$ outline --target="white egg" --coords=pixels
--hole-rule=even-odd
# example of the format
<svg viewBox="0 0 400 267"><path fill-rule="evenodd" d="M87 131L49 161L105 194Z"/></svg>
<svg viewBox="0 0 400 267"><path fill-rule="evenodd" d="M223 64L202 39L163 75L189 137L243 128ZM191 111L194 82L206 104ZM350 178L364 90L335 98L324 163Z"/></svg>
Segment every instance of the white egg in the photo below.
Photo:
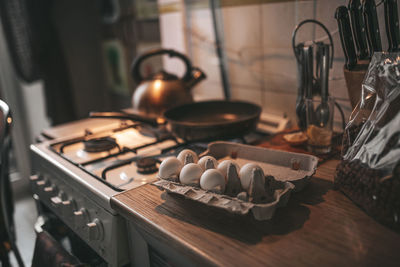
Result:
<svg viewBox="0 0 400 267"><path fill-rule="evenodd" d="M253 173L254 170L256 169L260 169L262 174L264 175L264 173L260 166L256 164L252 163L247 163L241 168L239 174L242 187L244 190L248 191Z"/></svg>
<svg viewBox="0 0 400 267"><path fill-rule="evenodd" d="M202 175L200 179L200 187L205 190L208 190L220 193L223 193L225 190L225 179L221 172L219 170L215 169L207 169Z"/></svg>
<svg viewBox="0 0 400 267"><path fill-rule="evenodd" d="M198 164L204 169L202 170L206 170L207 164L207 162L211 162L212 166L213 165L212 169L213 168L215 169L218 164L217 160L214 157L210 156L205 156L201 158L200 158L198 162Z"/></svg>
<svg viewBox="0 0 400 267"><path fill-rule="evenodd" d="M203 170L200 165L199 165L195 163L188 163L182 168L179 177L179 179L182 184L199 184L200 178L203 172Z"/></svg>
<svg viewBox="0 0 400 267"><path fill-rule="evenodd" d="M240 167L239 166L235 161L229 160L225 160L221 162L218 165L217 169L221 171L221 172L225 177L226 181L227 179L227 172L228 168L231 163L235 166L238 174L239 174Z"/></svg>
<svg viewBox="0 0 400 267"><path fill-rule="evenodd" d="M193 151L188 149L185 149L183 150L178 154L177 159L181 161L183 165L184 163L185 165L185 160L188 154L189 155L193 158L193 163L197 163L198 162L198 158L197 154Z"/></svg>
<svg viewBox="0 0 400 267"><path fill-rule="evenodd" d="M181 170L183 165L181 161L174 157L170 157L165 159L164 159L160 165L159 170L159 177L163 179L167 179L170 178L174 179L178 178L178 176Z"/></svg>

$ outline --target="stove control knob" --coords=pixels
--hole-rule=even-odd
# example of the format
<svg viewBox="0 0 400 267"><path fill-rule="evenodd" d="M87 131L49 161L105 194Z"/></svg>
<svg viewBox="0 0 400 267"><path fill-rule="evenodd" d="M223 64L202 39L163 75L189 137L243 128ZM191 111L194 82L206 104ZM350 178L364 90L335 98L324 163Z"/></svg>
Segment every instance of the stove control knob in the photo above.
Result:
<svg viewBox="0 0 400 267"><path fill-rule="evenodd" d="M104 236L104 232L102 223L101 222L98 218L96 218L91 222L86 224L87 228L87 235L90 241L91 240L102 240Z"/></svg>
<svg viewBox="0 0 400 267"><path fill-rule="evenodd" d="M37 174L33 175L31 175L30 178L29 177L31 183L34 184L38 181L41 180L41 176Z"/></svg>
<svg viewBox="0 0 400 267"><path fill-rule="evenodd" d="M76 208L76 204L74 200L72 199L67 199L69 200L65 200L61 201L61 211L63 215L64 216L68 218L72 217L74 215L74 211Z"/></svg>
<svg viewBox="0 0 400 267"><path fill-rule="evenodd" d="M46 179L42 179L42 180L37 181L35 185L36 189L42 191L43 191L43 187L44 188L48 185L48 181Z"/></svg>
<svg viewBox="0 0 400 267"><path fill-rule="evenodd" d="M49 199L56 195L58 190L58 189L55 185L52 185L44 187L43 192L44 190L45 197L47 197Z"/></svg>
<svg viewBox="0 0 400 267"><path fill-rule="evenodd" d="M43 178L39 175L36 175L36 174L29 177L32 190L33 191L35 191L37 188L37 182L41 181L42 179Z"/></svg>
<svg viewBox="0 0 400 267"><path fill-rule="evenodd" d="M58 193L58 198L59 196L62 201L69 199L68 198L68 197L66 193L64 191L60 190Z"/></svg>
<svg viewBox="0 0 400 267"><path fill-rule="evenodd" d="M59 208L62 202L61 198L58 196L54 196L56 197L51 197L50 199L51 205L55 208Z"/></svg>
<svg viewBox="0 0 400 267"><path fill-rule="evenodd" d="M82 208L77 211L74 212L74 225L78 228L84 227L89 221L90 218L89 217L88 211L84 208Z"/></svg>

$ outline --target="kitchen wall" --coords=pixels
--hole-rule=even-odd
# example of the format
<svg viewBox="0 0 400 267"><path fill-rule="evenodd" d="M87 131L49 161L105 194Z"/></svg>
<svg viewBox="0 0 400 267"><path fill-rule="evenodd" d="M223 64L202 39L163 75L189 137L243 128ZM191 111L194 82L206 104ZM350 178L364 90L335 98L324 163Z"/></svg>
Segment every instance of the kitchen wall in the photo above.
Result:
<svg viewBox="0 0 400 267"><path fill-rule="evenodd" d="M305 19L317 19L327 27L333 36L335 51L334 66L330 73L329 89L331 95L336 98L345 111L346 119L350 114L351 110L343 73L344 58L337 29L337 23L334 17L335 9L340 5L347 5L347 1L343 0L274 1L269 0L247 1L225 1L221 0L217 14L223 35L223 46L225 53L231 90L233 99L239 99L251 101L261 105L264 111L274 114L287 116L295 122L295 105L297 90L297 75L296 64L291 45L292 32L296 24ZM161 17L161 37L163 46L177 49L189 54L194 64L204 70L209 78L193 90L196 99L205 99L222 98L223 94L217 57L215 52L214 35L210 10L207 1L169 0L158 0ZM327 39L326 34L316 26L304 26L298 36L298 41ZM165 66L169 70L182 71L181 66L167 61ZM336 127L340 127L340 115L336 112ZM381 29L383 33L384 22L380 21ZM378 12L383 13L383 7L379 6Z"/></svg>

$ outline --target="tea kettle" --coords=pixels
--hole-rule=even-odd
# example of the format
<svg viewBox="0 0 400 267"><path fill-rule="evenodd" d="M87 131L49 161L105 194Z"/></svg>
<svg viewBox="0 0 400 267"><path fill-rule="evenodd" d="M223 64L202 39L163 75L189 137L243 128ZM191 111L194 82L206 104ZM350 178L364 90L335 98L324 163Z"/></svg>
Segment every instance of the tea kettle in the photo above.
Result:
<svg viewBox="0 0 400 267"><path fill-rule="evenodd" d="M206 75L199 69L193 66L186 56L176 51L169 49L157 49L148 52L135 59L132 65L132 75L135 82L139 84L132 97L133 109L147 114L160 115L166 110L173 107L181 104L193 102L193 98L191 94L190 89L202 80L206 78ZM163 70L147 78L143 78L140 72L140 67L143 61L149 57L166 54L170 57L176 57L182 60L185 65L186 71L182 78L179 78L175 75L167 72Z"/></svg>

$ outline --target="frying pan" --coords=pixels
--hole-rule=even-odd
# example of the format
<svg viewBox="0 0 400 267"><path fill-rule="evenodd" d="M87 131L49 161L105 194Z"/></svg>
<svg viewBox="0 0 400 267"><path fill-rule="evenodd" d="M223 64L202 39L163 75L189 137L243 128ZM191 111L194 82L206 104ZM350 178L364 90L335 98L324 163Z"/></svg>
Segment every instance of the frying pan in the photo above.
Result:
<svg viewBox="0 0 400 267"><path fill-rule="evenodd" d="M162 124L166 122L172 133L178 137L188 141L199 141L214 140L220 138L230 138L240 136L247 133L256 128L261 112L261 107L251 103L240 101L235 101L216 100L212 101L205 101L186 104L174 107L166 111L163 118L155 118L136 114L117 112L98 112L90 113L90 117L95 118L115 118L126 119L143 122L155 126Z"/></svg>

